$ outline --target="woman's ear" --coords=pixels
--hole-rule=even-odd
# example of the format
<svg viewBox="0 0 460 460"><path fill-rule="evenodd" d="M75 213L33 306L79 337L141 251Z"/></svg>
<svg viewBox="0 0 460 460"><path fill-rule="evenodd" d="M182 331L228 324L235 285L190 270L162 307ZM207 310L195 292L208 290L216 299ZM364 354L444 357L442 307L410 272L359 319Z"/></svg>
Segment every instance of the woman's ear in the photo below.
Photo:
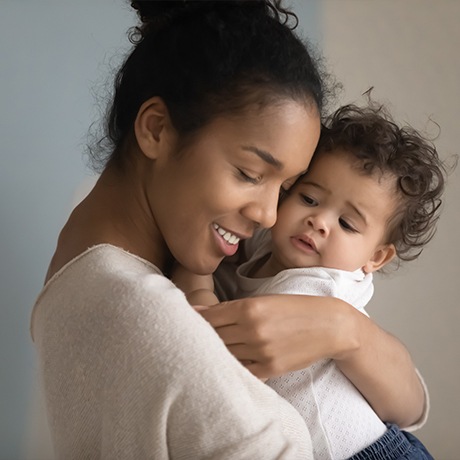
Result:
<svg viewBox="0 0 460 460"><path fill-rule="evenodd" d="M371 273L376 271L386 265L394 258L396 254L396 250L394 244L386 244L378 247L371 258L369 260L362 268L364 273Z"/></svg>
<svg viewBox="0 0 460 460"><path fill-rule="evenodd" d="M162 99L158 97L152 97L142 104L138 112L134 125L134 131L136 139L140 149L144 155L150 159L157 159L164 149L165 145L170 145L170 140L167 138L170 132L171 125L168 108Z"/></svg>

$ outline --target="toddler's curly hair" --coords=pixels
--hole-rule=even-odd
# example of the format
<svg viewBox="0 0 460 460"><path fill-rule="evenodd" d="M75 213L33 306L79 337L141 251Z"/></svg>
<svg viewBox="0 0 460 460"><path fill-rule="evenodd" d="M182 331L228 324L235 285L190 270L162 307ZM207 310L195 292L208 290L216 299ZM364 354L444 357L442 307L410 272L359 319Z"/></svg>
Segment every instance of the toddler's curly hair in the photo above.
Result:
<svg viewBox="0 0 460 460"><path fill-rule="evenodd" d="M356 165L363 174L370 175L378 174L380 178L389 178L394 184L394 189L397 206L388 224L387 243L394 243L399 261L410 261L416 259L435 234L446 178L446 169L432 141L424 137L410 126L398 126L386 109L381 105L370 103L367 107L361 107L350 104L340 108L324 120L321 136L316 153L335 151L339 149L352 155L356 160Z"/></svg>

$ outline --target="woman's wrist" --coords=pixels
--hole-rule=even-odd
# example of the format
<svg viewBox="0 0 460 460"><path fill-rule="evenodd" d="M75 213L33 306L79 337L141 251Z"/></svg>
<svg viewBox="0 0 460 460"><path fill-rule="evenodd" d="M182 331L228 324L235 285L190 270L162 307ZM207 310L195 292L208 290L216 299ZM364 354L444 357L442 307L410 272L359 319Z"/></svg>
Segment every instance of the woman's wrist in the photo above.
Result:
<svg viewBox="0 0 460 460"><path fill-rule="evenodd" d="M325 298L329 304L329 311L331 343L333 343L331 359L338 361L342 361L353 360L355 355L358 353L363 341L363 325L361 320L367 317L347 303L337 298Z"/></svg>

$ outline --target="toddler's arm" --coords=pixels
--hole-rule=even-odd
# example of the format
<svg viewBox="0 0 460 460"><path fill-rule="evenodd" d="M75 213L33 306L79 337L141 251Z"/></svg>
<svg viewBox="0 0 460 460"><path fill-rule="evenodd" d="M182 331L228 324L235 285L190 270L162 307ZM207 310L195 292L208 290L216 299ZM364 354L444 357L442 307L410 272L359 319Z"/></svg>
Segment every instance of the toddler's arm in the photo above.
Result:
<svg viewBox="0 0 460 460"><path fill-rule="evenodd" d="M220 303L217 297L214 293L214 283L212 275L197 275L189 271L180 265L176 265L173 271L172 280L185 294L189 303L195 307L210 307ZM246 365L252 362L251 360L239 359L242 364ZM261 381L265 382L268 378L260 378ZM203 308L195 308L198 310L203 310Z"/></svg>
<svg viewBox="0 0 460 460"><path fill-rule="evenodd" d="M212 275L198 275L189 271L180 265L177 264L173 271L172 280L185 294L188 300L191 305L204 306L209 307L217 304L219 301L217 297L214 293L214 284Z"/></svg>

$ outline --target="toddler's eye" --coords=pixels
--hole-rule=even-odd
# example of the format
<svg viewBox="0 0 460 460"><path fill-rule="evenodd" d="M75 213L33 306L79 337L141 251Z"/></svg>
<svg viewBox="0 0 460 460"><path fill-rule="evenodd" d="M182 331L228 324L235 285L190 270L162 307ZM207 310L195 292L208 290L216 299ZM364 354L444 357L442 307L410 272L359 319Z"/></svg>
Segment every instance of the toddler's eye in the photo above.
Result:
<svg viewBox="0 0 460 460"><path fill-rule="evenodd" d="M342 218L340 218L339 221L340 226L345 230L351 232L356 232L357 230L353 227L345 220Z"/></svg>
<svg viewBox="0 0 460 460"><path fill-rule="evenodd" d="M309 206L317 206L318 204L316 200L309 196L304 194L300 194L302 201Z"/></svg>

